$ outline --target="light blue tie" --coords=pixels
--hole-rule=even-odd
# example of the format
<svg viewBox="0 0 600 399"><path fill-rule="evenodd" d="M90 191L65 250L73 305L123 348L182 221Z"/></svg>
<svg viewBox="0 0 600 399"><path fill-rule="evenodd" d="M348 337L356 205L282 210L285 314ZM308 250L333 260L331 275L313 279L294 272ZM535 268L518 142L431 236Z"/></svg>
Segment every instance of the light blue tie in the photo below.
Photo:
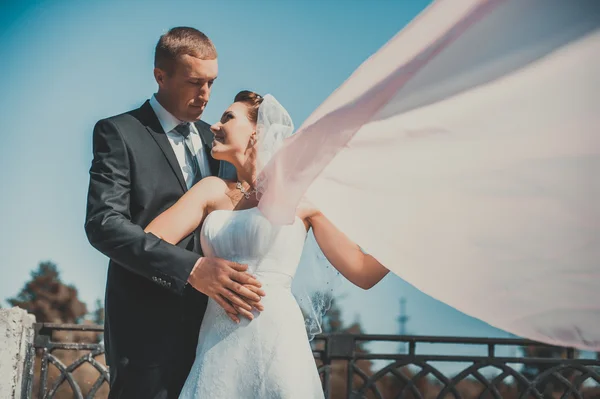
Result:
<svg viewBox="0 0 600 399"><path fill-rule="evenodd" d="M195 150L190 136L191 130L191 124L188 122L184 122L173 129L178 133L184 138L185 148L186 157L191 167L192 175L192 185L193 185L202 179L201 170L195 155Z"/></svg>

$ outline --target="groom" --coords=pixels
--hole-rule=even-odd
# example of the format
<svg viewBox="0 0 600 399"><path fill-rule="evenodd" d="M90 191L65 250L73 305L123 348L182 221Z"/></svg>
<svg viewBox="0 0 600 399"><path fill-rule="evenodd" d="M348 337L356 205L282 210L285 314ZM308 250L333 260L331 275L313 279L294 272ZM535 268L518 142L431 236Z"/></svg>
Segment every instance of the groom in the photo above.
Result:
<svg viewBox="0 0 600 399"><path fill-rule="evenodd" d="M91 165L85 229L90 243L110 259L108 271L106 293L105 342L107 363L110 367L110 398L139 398L150 399L177 398L194 360L199 330L209 296L214 299L229 313L245 314L239 305L257 304L260 284L246 273L246 266L216 258L202 257L198 230L173 246L144 231L144 227L153 219L176 202L192 185L203 177L219 174L219 162L211 157L212 134L207 123L200 121L218 71L216 50L209 38L195 28L180 27L172 29L161 37L156 47L154 75L159 87L158 92L138 109L97 122L93 134L93 160Z"/></svg>

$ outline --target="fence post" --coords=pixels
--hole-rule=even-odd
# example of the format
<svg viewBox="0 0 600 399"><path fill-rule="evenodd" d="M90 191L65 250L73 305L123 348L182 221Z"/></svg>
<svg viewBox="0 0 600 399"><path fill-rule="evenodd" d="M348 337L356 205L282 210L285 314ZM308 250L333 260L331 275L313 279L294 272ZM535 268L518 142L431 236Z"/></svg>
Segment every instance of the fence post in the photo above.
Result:
<svg viewBox="0 0 600 399"><path fill-rule="evenodd" d="M15 307L8 309L0 309L0 398L22 399L30 397L31 389L33 342L34 333L33 324L35 321L35 316L28 314L25 310Z"/></svg>

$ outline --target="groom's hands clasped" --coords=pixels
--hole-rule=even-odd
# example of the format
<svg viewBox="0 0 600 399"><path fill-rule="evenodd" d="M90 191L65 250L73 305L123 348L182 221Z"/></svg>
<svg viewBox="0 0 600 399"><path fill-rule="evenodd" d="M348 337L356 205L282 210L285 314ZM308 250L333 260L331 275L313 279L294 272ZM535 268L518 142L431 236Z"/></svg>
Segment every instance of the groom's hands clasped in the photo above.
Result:
<svg viewBox="0 0 600 399"><path fill-rule="evenodd" d="M249 266L214 257L202 257L195 265L188 279L188 283L196 289L216 301L227 313L232 320L239 323L238 313L252 320L253 316L251 312L253 308L259 311L265 309L260 302L265 293L261 288L261 283L246 272Z"/></svg>

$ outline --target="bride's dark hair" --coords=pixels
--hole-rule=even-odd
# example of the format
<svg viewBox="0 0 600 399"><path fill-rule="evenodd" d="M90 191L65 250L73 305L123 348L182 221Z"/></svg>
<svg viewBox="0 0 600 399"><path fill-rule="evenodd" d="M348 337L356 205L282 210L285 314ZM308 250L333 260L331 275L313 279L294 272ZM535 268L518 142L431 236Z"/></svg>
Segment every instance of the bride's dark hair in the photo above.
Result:
<svg viewBox="0 0 600 399"><path fill-rule="evenodd" d="M253 123L257 123L258 113L259 107L263 100L262 96L254 92L246 90L242 90L235 97L233 102L240 102L246 104L248 107L248 117Z"/></svg>

